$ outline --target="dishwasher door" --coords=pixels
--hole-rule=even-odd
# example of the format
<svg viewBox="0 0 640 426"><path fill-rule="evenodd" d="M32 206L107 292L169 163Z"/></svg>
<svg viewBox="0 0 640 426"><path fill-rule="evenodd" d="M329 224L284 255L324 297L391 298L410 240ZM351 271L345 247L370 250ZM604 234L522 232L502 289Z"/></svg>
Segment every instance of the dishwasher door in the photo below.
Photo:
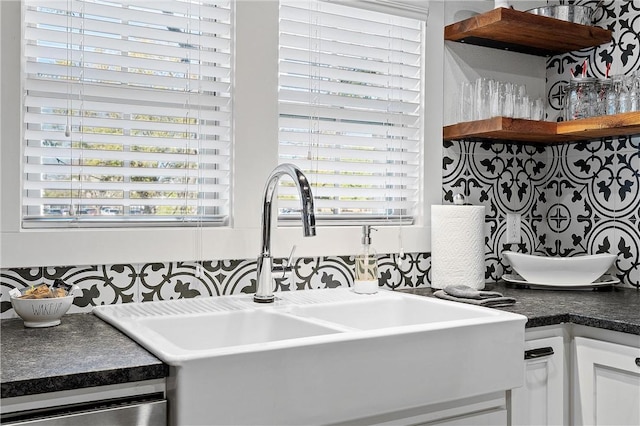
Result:
<svg viewBox="0 0 640 426"><path fill-rule="evenodd" d="M129 399L100 401L89 404L82 404L71 406L57 407L44 410L36 410L11 414L10 416L2 416L2 425L57 426L114 426L118 425L129 426L162 426L167 424L167 400L158 398L144 400L133 400Z"/></svg>

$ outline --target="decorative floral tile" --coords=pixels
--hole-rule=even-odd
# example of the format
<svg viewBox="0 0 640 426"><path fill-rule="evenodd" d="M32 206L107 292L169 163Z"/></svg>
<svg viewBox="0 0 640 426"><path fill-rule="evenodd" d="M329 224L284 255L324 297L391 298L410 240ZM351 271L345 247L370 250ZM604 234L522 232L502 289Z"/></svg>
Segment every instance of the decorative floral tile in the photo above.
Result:
<svg viewBox="0 0 640 426"><path fill-rule="evenodd" d="M388 289L395 289L425 287L430 286L430 281L429 277L430 271L430 255L421 253L409 253L402 257L398 254L384 255L378 259L381 286Z"/></svg>
<svg viewBox="0 0 640 426"><path fill-rule="evenodd" d="M316 289L335 288L352 285L354 272L354 258L348 256L338 257L300 258L295 261L293 267L293 273L289 279L283 280L276 280L278 284L278 290L299 290Z"/></svg>
<svg viewBox="0 0 640 426"><path fill-rule="evenodd" d="M2 269L0 273L0 288L1 318L14 317L15 315L11 306L9 291L14 288L20 289L41 284L52 284L55 279L61 279L67 283L78 286L74 303L68 313L90 312L94 306L118 303L136 302L136 287L137 277L135 265L126 264L124 265L76 266L56 267L28 268L10 268Z"/></svg>
<svg viewBox="0 0 640 426"><path fill-rule="evenodd" d="M611 241L603 241L602 246L602 251L606 253L606 249L610 247L610 253L617 253L618 257L616 264L618 271L618 276L625 285L640 288L640 263L638 260L638 254L640 251L640 223L636 220L616 220L616 225L614 235ZM600 240L593 238L594 244Z"/></svg>
<svg viewBox="0 0 640 426"><path fill-rule="evenodd" d="M614 216L617 218L638 218L637 214L640 204L640 150L617 150L615 158L615 173L611 190L615 205L615 212Z"/></svg>

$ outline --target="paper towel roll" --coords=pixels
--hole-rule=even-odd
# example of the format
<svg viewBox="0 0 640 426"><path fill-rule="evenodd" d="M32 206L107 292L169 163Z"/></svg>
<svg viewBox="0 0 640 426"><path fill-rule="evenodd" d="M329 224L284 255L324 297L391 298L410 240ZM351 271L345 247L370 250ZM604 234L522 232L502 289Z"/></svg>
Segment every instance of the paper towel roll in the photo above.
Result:
<svg viewBox="0 0 640 426"><path fill-rule="evenodd" d="M485 284L484 224L485 206L449 205L432 205L431 210L431 258L432 288L441 289L448 285L463 284L476 289L483 289Z"/></svg>

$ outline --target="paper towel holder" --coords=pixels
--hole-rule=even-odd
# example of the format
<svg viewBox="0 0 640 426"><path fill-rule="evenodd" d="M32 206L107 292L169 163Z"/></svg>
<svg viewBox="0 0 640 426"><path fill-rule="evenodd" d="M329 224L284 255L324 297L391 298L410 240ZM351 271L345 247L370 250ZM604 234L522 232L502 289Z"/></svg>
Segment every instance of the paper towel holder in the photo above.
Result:
<svg viewBox="0 0 640 426"><path fill-rule="evenodd" d="M453 204L456 205L464 205L465 203L465 198L463 194L458 193L453 196Z"/></svg>

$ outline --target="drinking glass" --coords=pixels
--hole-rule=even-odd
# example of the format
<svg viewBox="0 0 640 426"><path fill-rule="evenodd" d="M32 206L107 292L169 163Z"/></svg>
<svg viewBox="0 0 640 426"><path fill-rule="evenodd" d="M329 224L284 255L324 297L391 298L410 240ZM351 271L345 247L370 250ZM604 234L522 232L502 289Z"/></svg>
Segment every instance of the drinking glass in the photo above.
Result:
<svg viewBox="0 0 640 426"><path fill-rule="evenodd" d="M465 81L460 84L458 104L458 113L457 118L458 122L468 122L473 120L473 110L474 88L473 84Z"/></svg>
<svg viewBox="0 0 640 426"><path fill-rule="evenodd" d="M598 116L607 115L607 99L609 92L611 89L611 81L608 79L601 79L596 82L596 93L595 106L593 110L593 115Z"/></svg>
<svg viewBox="0 0 640 426"><path fill-rule="evenodd" d="M621 113L630 112L630 97L629 90L627 84L627 78L623 74L618 76L614 76L613 81L614 91L616 92L617 104L617 112Z"/></svg>
<svg viewBox="0 0 640 426"><path fill-rule="evenodd" d="M537 98L537 99L531 101L530 113L530 117L528 117L532 120L541 121L544 119L544 103L542 99L541 98Z"/></svg>
<svg viewBox="0 0 640 426"><path fill-rule="evenodd" d="M475 97L474 105L475 103L474 116L474 120L481 120L489 118L490 113L489 104L489 80L485 78L478 78L475 82L475 87L474 89L475 93Z"/></svg>
<svg viewBox="0 0 640 426"><path fill-rule="evenodd" d="M490 117L496 117L501 116L503 111L503 99L504 83L496 80L491 80L489 85L490 95Z"/></svg>
<svg viewBox="0 0 640 426"><path fill-rule="evenodd" d="M568 84L565 107L565 119L570 120L586 118L592 116L596 103L595 78L572 78Z"/></svg>
<svg viewBox="0 0 640 426"><path fill-rule="evenodd" d="M616 93L613 83L613 79L609 80L609 87L606 94L605 109L605 115L615 115L618 111L618 105Z"/></svg>
<svg viewBox="0 0 640 426"><path fill-rule="evenodd" d="M640 71L637 71L629 77L629 111L635 112L636 111L640 111Z"/></svg>
<svg viewBox="0 0 640 426"><path fill-rule="evenodd" d="M515 88L514 84L506 82L503 89L502 94L503 99L502 100L502 110L503 108L502 116L507 117L514 117L515 99L516 99Z"/></svg>
<svg viewBox="0 0 640 426"><path fill-rule="evenodd" d="M517 118L529 119L531 114L530 107L531 106L529 96L527 95L523 95L525 96L519 96L518 101L518 111Z"/></svg>

